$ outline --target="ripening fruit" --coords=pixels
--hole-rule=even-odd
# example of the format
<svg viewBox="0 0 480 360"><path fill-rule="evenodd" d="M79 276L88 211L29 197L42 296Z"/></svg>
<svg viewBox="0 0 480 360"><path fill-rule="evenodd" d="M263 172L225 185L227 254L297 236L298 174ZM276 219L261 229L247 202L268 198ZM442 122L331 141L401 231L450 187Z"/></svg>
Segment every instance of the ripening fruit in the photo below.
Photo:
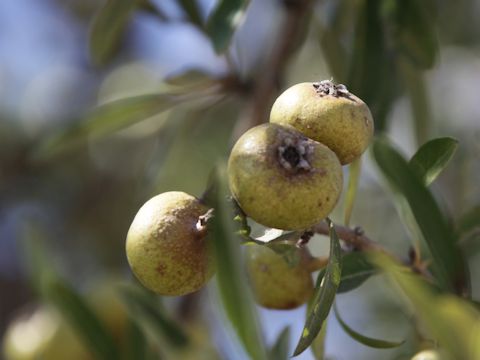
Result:
<svg viewBox="0 0 480 360"><path fill-rule="evenodd" d="M347 164L360 157L370 143L374 130L374 125L371 113L367 105L359 98L348 92L344 85L335 85L332 81L325 80L318 83L299 83L289 88L278 97L271 109L270 122L279 124L292 126L301 132L306 136L327 146L335 152L343 165Z"/></svg>
<svg viewBox="0 0 480 360"><path fill-rule="evenodd" d="M314 287L313 282L308 264L308 260L310 255L305 248L300 249L301 253L300 260L297 264L293 265L288 264L282 255L276 253L266 246L254 244L246 246L245 258L247 271L255 299L259 305L268 308L281 310L292 309L302 305L312 296Z"/></svg>
<svg viewBox="0 0 480 360"><path fill-rule="evenodd" d="M86 360L93 359L93 355L87 349L82 340L54 309L44 306L40 306L32 312L21 314L10 323L5 333L3 340L3 355L6 360L67 359L72 360Z"/></svg>
<svg viewBox="0 0 480 360"><path fill-rule="evenodd" d="M413 357L412 356L412 360L441 360L443 359L440 354L439 352L429 349L431 350L425 350L418 353Z"/></svg>
<svg viewBox="0 0 480 360"><path fill-rule="evenodd" d="M246 215L259 223L269 227L287 230L293 230L309 228L327 216L335 206L342 190L342 168L336 155L326 146L308 138L292 128L269 123L260 125L249 130L239 139L232 149L228 164L229 183L232 194Z"/></svg>
<svg viewBox="0 0 480 360"><path fill-rule="evenodd" d="M166 192L152 198L141 207L134 219L127 234L126 247L127 258L133 272L141 283L151 290L160 294L177 296L187 294L199 290L214 274L214 263L213 256L209 250L205 224L201 224L200 218L208 211L207 207L194 197L183 192Z"/></svg>

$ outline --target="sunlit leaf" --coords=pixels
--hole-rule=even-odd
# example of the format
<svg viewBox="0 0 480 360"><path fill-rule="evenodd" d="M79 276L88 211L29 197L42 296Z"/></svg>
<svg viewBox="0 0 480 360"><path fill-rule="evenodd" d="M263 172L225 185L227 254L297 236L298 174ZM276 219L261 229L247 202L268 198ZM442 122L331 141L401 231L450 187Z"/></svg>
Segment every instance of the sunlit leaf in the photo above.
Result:
<svg viewBox="0 0 480 360"><path fill-rule="evenodd" d="M120 296L126 305L132 318L152 330L158 338L164 340L173 347L178 348L184 347L189 343L189 339L184 330L177 324L163 311L154 297L142 289L123 286L119 291Z"/></svg>
<svg viewBox="0 0 480 360"><path fill-rule="evenodd" d="M346 324L346 323L341 317L339 313L336 305L334 305L334 312L337 319L343 330L354 339L360 343L367 346L374 348L381 349L388 349L398 347L402 345L405 341L396 342L392 341L388 341L374 338L368 337L354 330Z"/></svg>
<svg viewBox="0 0 480 360"><path fill-rule="evenodd" d="M342 256L342 271L340 284L336 293L344 293L356 289L366 281L369 277L378 273L378 269L371 264L368 260L368 258L363 252L351 252ZM325 268L319 272L319 279L322 279L325 273Z"/></svg>
<svg viewBox="0 0 480 360"><path fill-rule="evenodd" d="M327 219L328 227L329 225L330 245L329 261L326 270L325 275L320 283L316 287L313 297L313 302L308 312L306 322L300 339L294 352L294 356L298 355L308 348L320 331L324 322L328 315L335 298L336 293L341 279L342 266L341 259L341 249L338 237L331 221Z"/></svg>
<svg viewBox="0 0 480 360"><path fill-rule="evenodd" d="M267 359L268 355L264 344L251 294L249 293L245 275L240 256L241 251L240 246L241 238L233 235L235 226L231 217L232 211L228 208L229 204L226 199L228 193L224 180L226 176L226 171L222 166L218 171L217 177L218 187L218 196L214 206L215 211L211 226L212 240L217 267L217 282L224 310L244 347L252 359Z"/></svg>
<svg viewBox="0 0 480 360"><path fill-rule="evenodd" d="M439 138L431 140L421 146L413 156L409 163L414 172L420 177L427 186L432 183L448 164L457 149L458 144L458 140L448 137L443 138Z"/></svg>
<svg viewBox="0 0 480 360"><path fill-rule="evenodd" d="M114 341L103 324L84 299L65 283L58 278L54 279L52 278L48 283L44 284L43 295L47 301L53 303L56 307L69 322L76 331L84 340L91 350L96 354L98 359L114 360L119 358L119 354Z"/></svg>
<svg viewBox="0 0 480 360"><path fill-rule="evenodd" d="M241 22L244 16L245 10L248 4L249 0L219 0L216 6L208 19L206 27L207 32L211 39L214 47L217 53L224 52L228 47L235 31L237 27Z"/></svg>
<svg viewBox="0 0 480 360"><path fill-rule="evenodd" d="M361 170L361 157L352 162L349 166L349 178L347 190L345 197L344 204L344 222L345 226L349 226L350 221L356 196Z"/></svg>
<svg viewBox="0 0 480 360"><path fill-rule="evenodd" d="M94 63L102 65L109 61L114 53L122 36L132 13L138 4L138 0L107 0L105 4L101 9L94 19L91 30L90 37L90 53Z"/></svg>
<svg viewBox="0 0 480 360"><path fill-rule="evenodd" d="M280 332L275 342L271 348L269 354L269 360L289 360L289 351L290 331L290 327L287 326Z"/></svg>
<svg viewBox="0 0 480 360"><path fill-rule="evenodd" d="M158 114L180 103L186 97L177 97L165 94L153 94L151 95L143 95L114 101L100 106L89 113L85 118L52 137L37 150L35 156L39 158L45 157L57 152L77 146L82 143L88 138L97 139Z"/></svg>
<svg viewBox="0 0 480 360"><path fill-rule="evenodd" d="M453 230L445 218L431 193L413 171L407 162L389 143L386 139L377 139L373 145L373 154L377 163L383 174L394 189L403 195L408 203L414 217L433 257L433 262L432 266L438 282L443 289L463 292L468 286L468 277L461 253L456 245Z"/></svg>
<svg viewBox="0 0 480 360"><path fill-rule="evenodd" d="M385 255L377 253L371 255L371 261L384 270L391 280L399 286L413 306L418 317L423 320L425 326L433 338L438 341L439 345L448 352L452 359L477 359L479 352L478 344L480 339L480 313L466 301L456 296L440 293L407 268L396 263Z"/></svg>

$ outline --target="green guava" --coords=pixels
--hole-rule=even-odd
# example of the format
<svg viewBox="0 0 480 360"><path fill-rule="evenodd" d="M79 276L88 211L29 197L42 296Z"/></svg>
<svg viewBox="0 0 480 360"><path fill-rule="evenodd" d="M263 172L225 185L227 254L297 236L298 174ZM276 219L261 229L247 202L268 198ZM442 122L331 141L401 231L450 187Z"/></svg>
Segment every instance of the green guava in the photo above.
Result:
<svg viewBox="0 0 480 360"><path fill-rule="evenodd" d="M298 263L294 265L287 263L283 256L263 245L252 244L246 246L245 259L248 276L256 302L263 307L271 309L283 310L292 309L302 305L312 296L314 287L312 278L307 261L309 253L302 254ZM306 252L305 247L298 251Z"/></svg>
<svg viewBox="0 0 480 360"><path fill-rule="evenodd" d="M160 194L147 201L140 209L134 219L127 234L126 247L127 258L130 266L137 279L146 287L159 294L176 296L183 295L196 291L203 287L214 274L214 260L209 248L206 228L201 222L201 217L208 211L207 207L194 197L183 192L172 191Z"/></svg>
<svg viewBox="0 0 480 360"><path fill-rule="evenodd" d="M336 85L328 79L317 83L299 83L289 88L278 97L272 107L270 115L270 122L283 125L291 125L306 136L327 146L335 152L343 165L350 163L361 156L368 146L374 133L374 122L368 106L359 98L348 92L344 85Z"/></svg>
<svg viewBox="0 0 480 360"><path fill-rule="evenodd" d="M247 216L265 226L286 230L296 230L308 228L325 218L332 210L336 204L341 192L343 183L341 164L334 152L324 145L309 139L293 128L270 123L257 126L244 133L234 146L229 157L228 168L229 185L233 196Z"/></svg>

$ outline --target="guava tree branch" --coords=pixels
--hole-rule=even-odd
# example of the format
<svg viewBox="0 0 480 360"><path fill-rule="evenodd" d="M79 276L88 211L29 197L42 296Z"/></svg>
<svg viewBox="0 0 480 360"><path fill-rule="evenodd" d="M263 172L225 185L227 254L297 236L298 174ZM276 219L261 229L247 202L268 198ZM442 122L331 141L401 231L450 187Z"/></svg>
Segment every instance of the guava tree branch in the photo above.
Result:
<svg viewBox="0 0 480 360"><path fill-rule="evenodd" d="M311 10L313 4L312 0L285 0L282 2L286 13L286 17L278 33L275 38L276 42L265 64L262 68L261 75L254 84L250 103L243 120L240 122L242 129L238 129L237 133L242 133L247 129L262 123L268 121L268 114L273 101L274 97L278 91L280 81L285 71L286 66L293 53L302 33L308 25L304 23L308 20L308 14Z"/></svg>

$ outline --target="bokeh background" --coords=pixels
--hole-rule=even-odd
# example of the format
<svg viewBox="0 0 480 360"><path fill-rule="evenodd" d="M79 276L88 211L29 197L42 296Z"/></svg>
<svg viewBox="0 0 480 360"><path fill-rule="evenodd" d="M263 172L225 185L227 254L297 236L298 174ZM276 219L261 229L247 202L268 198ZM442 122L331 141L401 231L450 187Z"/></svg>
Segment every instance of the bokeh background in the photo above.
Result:
<svg viewBox="0 0 480 360"><path fill-rule="evenodd" d="M422 142L437 136L454 136L460 145L450 166L432 187L445 212L454 220L480 205L480 21L480 2L476 0L395 1L391 0L321 1L252 0L246 9L233 20L238 27L227 50L218 53L205 25L217 2L213 0L196 0L198 13L186 11L193 2L169 0L139 1L135 8L112 15L104 25L93 25L105 3L91 0L4 0L0 2L0 339L11 319L40 300L31 282L29 258L25 254L25 239L43 244L49 261L72 287L82 293L101 278L112 276L133 283L124 252L125 235L137 209L152 195L169 190L185 191L198 196L205 190L209 174L219 158L226 157L234 140L249 127L268 120L268 111L277 94L293 83L333 78L364 99L373 111L378 133L386 133L406 156L411 156ZM346 335L332 316L327 324L326 353L329 359L407 359L415 352L411 325L397 295L380 276L369 279L362 287L338 297L337 305L351 326L369 335L399 340L407 338L407 344L395 350L378 350L363 346ZM363 171L352 220L372 238L393 251L405 256L411 243L393 204L392 197L367 152L363 160ZM165 299L167 309L181 318L189 319L211 336L202 340L214 345L221 359L247 359L225 320L213 284L192 299ZM286 325L291 326L292 347L303 327L305 308L287 312L258 309L267 341L271 344ZM464 245L471 269L473 299L480 299L480 264L478 236L472 236ZM103 104L145 94L163 94L158 98L113 112L94 113ZM309 246L315 255L325 255L328 250L328 238L314 237ZM341 202L331 218L341 223L343 209ZM314 359L309 350L298 359ZM95 31L105 34L95 40Z"/></svg>

